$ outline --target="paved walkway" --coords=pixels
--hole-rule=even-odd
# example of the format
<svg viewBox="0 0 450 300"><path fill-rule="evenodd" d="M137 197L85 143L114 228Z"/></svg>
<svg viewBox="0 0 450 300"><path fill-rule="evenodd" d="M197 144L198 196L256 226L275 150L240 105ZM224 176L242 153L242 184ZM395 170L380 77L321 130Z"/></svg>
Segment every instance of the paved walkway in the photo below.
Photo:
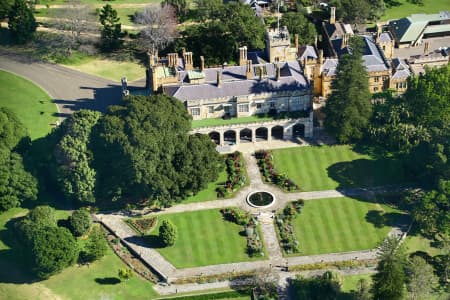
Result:
<svg viewBox="0 0 450 300"><path fill-rule="evenodd" d="M383 187L379 187L367 189L354 189L291 193L285 193L274 186L266 184L262 181L255 157L245 152L244 157L250 184L238 192L234 198L230 199L176 205L159 212L142 212L148 215L153 215L220 208L234 206L238 206L256 215L260 222L264 243L268 256L265 260L249 262L241 262L180 269L177 269L160 255L156 250L147 246L123 220L126 216L120 212L109 214L97 214L98 218L148 264L170 283L177 279L216 275L221 274L271 268L275 272L279 272L290 266L313 264L323 262L353 261L374 259L378 256L376 249L368 250L305 256L283 257L277 238L273 214L274 210L284 207L287 202L302 199L309 201L326 198L337 198L347 196L364 196L370 199L377 193L384 193L387 189ZM270 191L276 198L275 204L266 209L257 209L247 205L246 198L248 193L257 190ZM201 289L210 289L228 287L230 282L225 282L206 284L175 285L167 287L157 286L158 292L163 293L188 292ZM406 231L404 226L400 228L393 228L390 233L398 235Z"/></svg>

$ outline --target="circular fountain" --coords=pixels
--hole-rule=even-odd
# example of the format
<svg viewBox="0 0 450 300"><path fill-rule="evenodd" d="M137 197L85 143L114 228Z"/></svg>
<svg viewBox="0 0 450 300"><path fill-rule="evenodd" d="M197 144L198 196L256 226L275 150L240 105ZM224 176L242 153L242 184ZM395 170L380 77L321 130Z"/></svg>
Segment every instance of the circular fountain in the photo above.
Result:
<svg viewBox="0 0 450 300"><path fill-rule="evenodd" d="M275 197L272 193L264 191L257 191L250 193L247 197L247 203L251 206L257 208L267 208L273 205L275 201Z"/></svg>

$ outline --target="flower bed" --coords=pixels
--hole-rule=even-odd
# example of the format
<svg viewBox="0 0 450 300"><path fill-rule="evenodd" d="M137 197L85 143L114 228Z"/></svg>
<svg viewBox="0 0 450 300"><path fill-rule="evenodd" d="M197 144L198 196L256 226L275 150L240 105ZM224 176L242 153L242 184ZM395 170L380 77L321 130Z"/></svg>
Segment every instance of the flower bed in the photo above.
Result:
<svg viewBox="0 0 450 300"><path fill-rule="evenodd" d="M145 235L149 233L150 231L154 229L157 223L157 217L147 217L149 218L131 219L127 219L126 222L141 235Z"/></svg>
<svg viewBox="0 0 450 300"><path fill-rule="evenodd" d="M298 240L295 238L294 227L292 224L292 220L299 214L301 213L301 210L304 205L304 201L301 199L294 202L288 203L285 208L276 214L276 222L281 246L285 253L289 254L294 253L298 253L300 252Z"/></svg>
<svg viewBox="0 0 450 300"><path fill-rule="evenodd" d="M246 184L246 180L244 161L240 152L236 151L236 152L229 154L225 156L226 169L228 174L227 181L224 186L221 186L216 189L217 195L220 198L229 197L241 187Z"/></svg>
<svg viewBox="0 0 450 300"><path fill-rule="evenodd" d="M244 231L247 239L247 254L252 257L259 256L264 256L263 247L263 243L260 237L259 231L257 227L257 221L250 214L239 209L233 208L225 208L220 210L225 220L235 223L244 227Z"/></svg>
<svg viewBox="0 0 450 300"><path fill-rule="evenodd" d="M260 150L254 153L257 160L260 171L266 182L270 182L287 191L294 191L299 189L298 185L296 184L284 174L277 172L274 167L273 160L273 156L271 151L267 150Z"/></svg>

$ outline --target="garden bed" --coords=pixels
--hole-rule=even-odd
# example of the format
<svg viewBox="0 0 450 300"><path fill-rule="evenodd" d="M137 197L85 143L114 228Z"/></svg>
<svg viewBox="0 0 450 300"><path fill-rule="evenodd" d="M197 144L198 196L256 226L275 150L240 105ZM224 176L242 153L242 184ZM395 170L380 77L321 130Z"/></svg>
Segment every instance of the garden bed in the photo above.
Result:
<svg viewBox="0 0 450 300"><path fill-rule="evenodd" d="M260 150L254 153L257 160L258 166L262 176L263 176L265 182L272 183L276 185L280 188L286 191L295 191L299 190L298 185L293 182L290 178L288 178L286 174L277 172L274 167L272 151L268 150Z"/></svg>
<svg viewBox="0 0 450 300"><path fill-rule="evenodd" d="M292 222L294 218L295 218L300 214L302 209L304 205L304 201L300 199L294 202L288 203L285 208L278 212L275 217L277 232L279 237L280 245L284 253L287 254L300 253L299 242L295 236L294 226Z"/></svg>
<svg viewBox="0 0 450 300"><path fill-rule="evenodd" d="M157 223L157 217L148 217L146 218L135 218L127 219L126 222L129 226L142 236L146 235L150 232L156 227Z"/></svg>
<svg viewBox="0 0 450 300"><path fill-rule="evenodd" d="M236 151L236 152L226 155L225 158L227 176L227 180L225 184L216 188L217 196L219 198L225 198L230 197L242 187L246 185L247 179L245 168L244 160L240 152Z"/></svg>

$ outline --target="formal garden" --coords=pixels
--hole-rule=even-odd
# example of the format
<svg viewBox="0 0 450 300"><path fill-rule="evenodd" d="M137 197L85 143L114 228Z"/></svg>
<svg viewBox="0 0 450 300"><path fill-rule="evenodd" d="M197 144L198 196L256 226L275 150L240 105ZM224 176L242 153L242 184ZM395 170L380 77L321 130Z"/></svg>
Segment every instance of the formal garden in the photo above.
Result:
<svg viewBox="0 0 450 300"><path fill-rule="evenodd" d="M370 187L400 184L406 182L405 174L403 170L402 160L385 158L374 158L369 155L356 152L350 145L338 145L334 146L325 146L303 147L272 150L273 160L273 167L276 171L292 181L299 187L300 191L315 191L336 189L343 188Z"/></svg>
<svg viewBox="0 0 450 300"><path fill-rule="evenodd" d="M237 209L229 209L233 212L222 212L217 209L169 214L157 215L156 226L151 226L137 233L143 237L150 247L154 248L159 252L171 263L177 268L185 268L246 261L253 261L266 258L263 249L258 226L247 214ZM163 243L159 234L159 228L164 221L170 221L175 227L177 231L177 238L173 245L168 246ZM238 214L239 218L229 217L232 215ZM136 230L136 225L132 225L132 228ZM253 247L253 243L257 243L257 247ZM151 220L145 223L153 223ZM130 222L135 224L136 220Z"/></svg>

